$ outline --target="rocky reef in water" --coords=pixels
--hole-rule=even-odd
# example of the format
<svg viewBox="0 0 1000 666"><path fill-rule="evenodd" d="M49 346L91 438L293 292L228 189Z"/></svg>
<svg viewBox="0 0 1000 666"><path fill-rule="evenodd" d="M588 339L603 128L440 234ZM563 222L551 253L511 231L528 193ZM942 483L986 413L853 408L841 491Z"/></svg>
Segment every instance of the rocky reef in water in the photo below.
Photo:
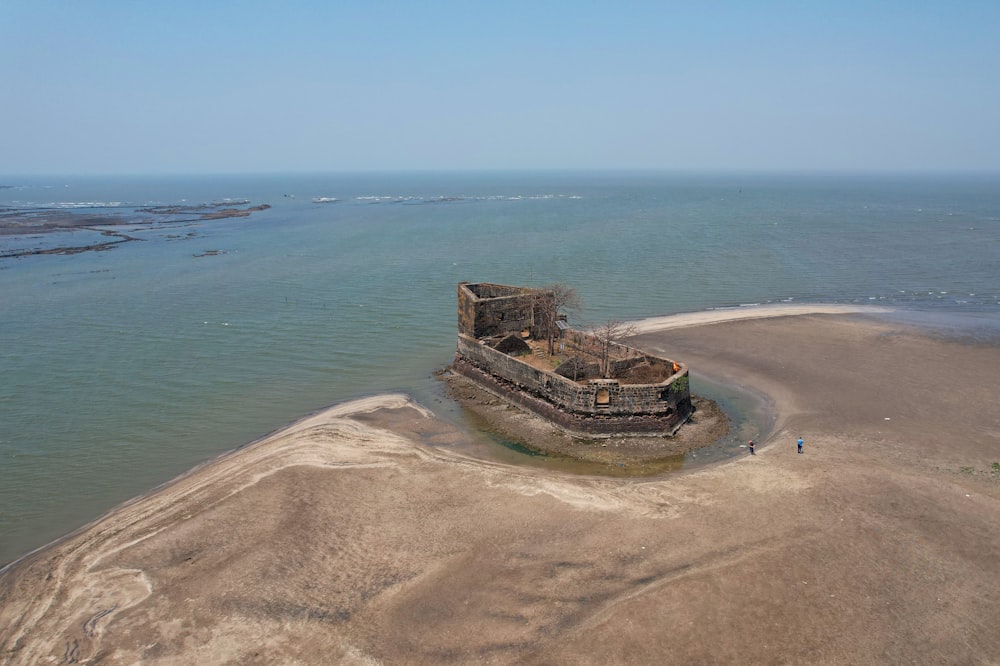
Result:
<svg viewBox="0 0 1000 666"><path fill-rule="evenodd" d="M64 255L106 250L127 242L143 240L116 227L143 228L166 228L191 225L206 221L248 217L254 213L270 209L270 204L249 205L250 201L222 201L195 205L176 205L71 209L56 207L0 207L0 236L33 236L81 230L93 231L112 240L83 244L62 244L51 247L26 248L0 252L0 259L51 254Z"/></svg>

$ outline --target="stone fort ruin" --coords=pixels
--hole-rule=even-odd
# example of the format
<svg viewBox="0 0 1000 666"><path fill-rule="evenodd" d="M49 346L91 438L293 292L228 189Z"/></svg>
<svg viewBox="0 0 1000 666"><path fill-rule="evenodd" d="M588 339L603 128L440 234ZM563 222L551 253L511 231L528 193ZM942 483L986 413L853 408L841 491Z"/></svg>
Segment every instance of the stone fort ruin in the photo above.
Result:
<svg viewBox="0 0 1000 666"><path fill-rule="evenodd" d="M575 433L594 436L621 434L644 435L672 435L693 413L687 367L677 361L653 356L617 342L610 327L589 332L568 328L564 314L559 313L554 291L495 284L462 282L458 286L458 344L453 370L489 390Z"/></svg>

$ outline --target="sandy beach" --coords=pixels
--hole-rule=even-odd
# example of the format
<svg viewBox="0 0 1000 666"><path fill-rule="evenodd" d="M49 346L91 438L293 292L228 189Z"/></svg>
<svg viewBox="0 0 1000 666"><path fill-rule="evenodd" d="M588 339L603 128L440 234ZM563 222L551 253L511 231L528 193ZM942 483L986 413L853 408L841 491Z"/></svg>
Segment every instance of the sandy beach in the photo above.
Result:
<svg viewBox="0 0 1000 666"><path fill-rule="evenodd" d="M698 375L753 393L775 424L755 454L700 469L637 479L580 476L474 458L460 444L469 436L403 395L385 395L335 406L192 471L0 571L0 663L189 664L193 663L494 664L889 663L1000 664L1000 413L996 408L1000 346L932 333L879 317L878 311L836 308L745 308L645 321L633 345L684 361Z"/></svg>

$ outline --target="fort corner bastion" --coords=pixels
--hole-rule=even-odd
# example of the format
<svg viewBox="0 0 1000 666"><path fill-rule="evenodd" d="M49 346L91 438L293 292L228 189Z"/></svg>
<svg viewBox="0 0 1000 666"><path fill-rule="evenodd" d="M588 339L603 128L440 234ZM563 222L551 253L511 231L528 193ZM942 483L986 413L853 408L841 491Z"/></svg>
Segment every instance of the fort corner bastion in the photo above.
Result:
<svg viewBox="0 0 1000 666"><path fill-rule="evenodd" d="M498 395L541 416L573 434L596 437L617 435L672 436L693 414L687 366L677 361L654 356L617 342L610 328L588 332L569 328L564 315L558 311L556 293L551 290L483 283L462 282L457 287L458 315L458 341L453 370Z"/></svg>

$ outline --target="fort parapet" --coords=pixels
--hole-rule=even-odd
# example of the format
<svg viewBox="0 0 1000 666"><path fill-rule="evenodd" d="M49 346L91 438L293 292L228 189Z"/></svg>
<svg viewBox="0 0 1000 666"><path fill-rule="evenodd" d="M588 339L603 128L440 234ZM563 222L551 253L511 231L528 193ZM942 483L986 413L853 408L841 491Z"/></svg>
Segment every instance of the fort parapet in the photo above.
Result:
<svg viewBox="0 0 1000 666"><path fill-rule="evenodd" d="M569 328L558 310L554 291L484 283L459 283L458 288L458 339L454 370L516 404L526 408L572 432L589 435L639 434L644 435L672 435L692 414L687 366L676 361L653 356L597 334Z"/></svg>

